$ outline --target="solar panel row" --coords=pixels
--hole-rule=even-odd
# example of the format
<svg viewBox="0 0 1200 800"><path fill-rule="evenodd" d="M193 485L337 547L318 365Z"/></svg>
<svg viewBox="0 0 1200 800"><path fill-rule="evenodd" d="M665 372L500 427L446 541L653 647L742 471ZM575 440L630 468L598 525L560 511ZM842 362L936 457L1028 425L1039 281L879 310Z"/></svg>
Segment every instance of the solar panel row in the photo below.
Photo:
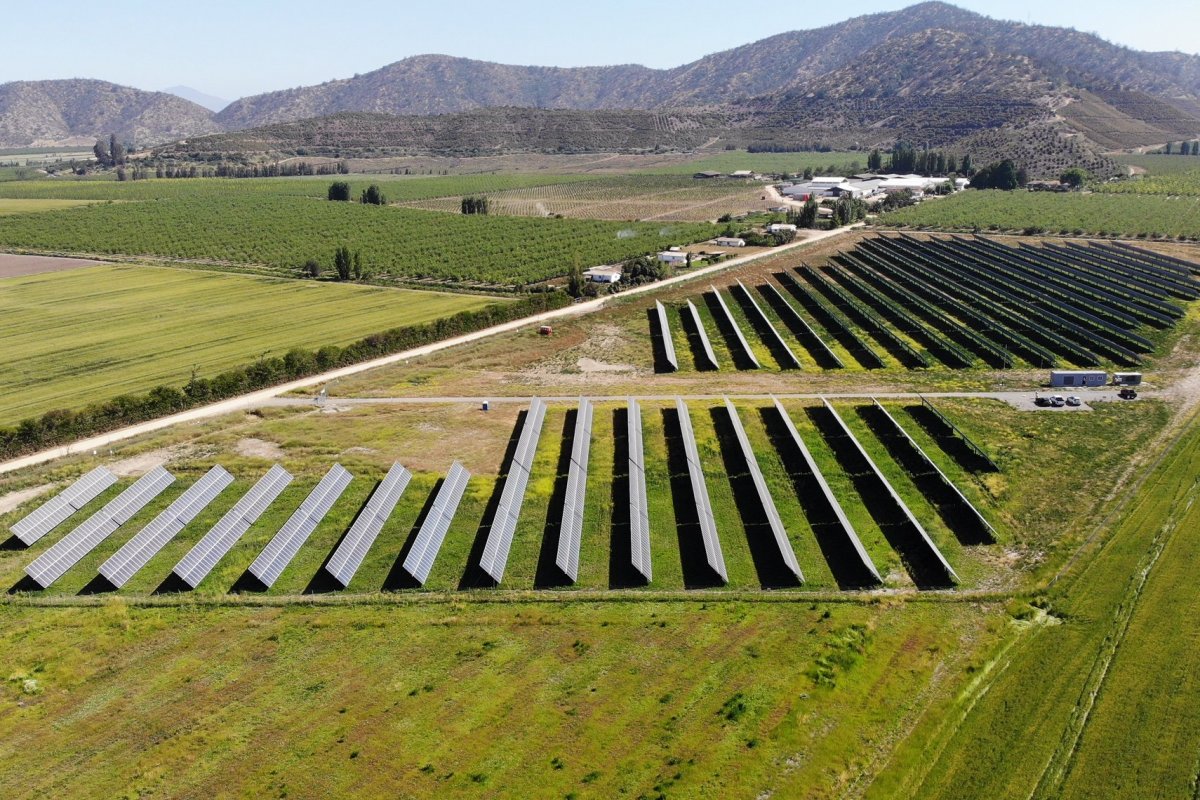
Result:
<svg viewBox="0 0 1200 800"><path fill-rule="evenodd" d="M480 562L480 567L498 584L502 579L531 471L534 454L539 440L546 409L545 404L538 398L534 398L528 411L522 432L489 533Z"/></svg>
<svg viewBox="0 0 1200 800"><path fill-rule="evenodd" d="M635 399L629 398L627 428L631 562L633 566L648 582L652 581L652 566L649 535L649 523L644 454L643 430L640 405Z"/></svg>
<svg viewBox="0 0 1200 800"><path fill-rule="evenodd" d="M966 508L975 520L977 525L995 542L996 531L986 519L949 478L929 457L919 445L877 399L872 398L876 408L880 411L899 435L903 437L929 468L937 475L941 482L957 496L962 506Z"/></svg>
<svg viewBox="0 0 1200 800"><path fill-rule="evenodd" d="M560 570L574 581L577 579L581 542L593 416L593 408L589 399L583 398L579 403L573 437L573 441L556 557L556 563Z"/></svg>
<svg viewBox="0 0 1200 800"><path fill-rule="evenodd" d="M349 584L411 480L411 472L398 463L394 463L378 486L325 566L326 571L345 587Z"/></svg>
<svg viewBox="0 0 1200 800"><path fill-rule="evenodd" d="M656 309L658 322L663 345L665 359L674 371L678 371L679 367L667 317L666 309L660 301L656 301Z"/></svg>
<svg viewBox="0 0 1200 800"><path fill-rule="evenodd" d="M174 482L175 477L161 466L144 475L84 522L45 551L25 568L25 572L39 585L44 588L48 587L165 489Z"/></svg>
<svg viewBox="0 0 1200 800"><path fill-rule="evenodd" d="M789 570L803 583L804 578L784 526L756 459L753 450L735 407L727 397L725 405L758 496L781 557Z"/></svg>
<svg viewBox="0 0 1200 800"><path fill-rule="evenodd" d="M843 433L860 455L884 488L911 527L919 536L928 554L938 563L948 580L955 583L959 580L957 575L926 531L896 491L828 400L822 400L825 406Z"/></svg>
<svg viewBox="0 0 1200 800"><path fill-rule="evenodd" d="M774 401L776 410L795 444L800 451L808 469L818 484L826 503L834 514L860 562L861 567L872 577L875 583L881 583L882 581L878 571L858 536L856 531L836 497L799 432L782 404L776 399Z"/></svg>
<svg viewBox="0 0 1200 800"><path fill-rule="evenodd" d="M768 331L783 355L780 365L786 367L790 366L797 369L801 369L801 363L784 339L765 313L749 290L739 279L737 284L743 295L748 301L758 322Z"/></svg>
<svg viewBox="0 0 1200 800"><path fill-rule="evenodd" d="M335 464L327 473L270 541L247 570L268 588L274 583L352 480L352 475L339 464Z"/></svg>
<svg viewBox="0 0 1200 800"><path fill-rule="evenodd" d="M291 482L294 477L277 463L230 509L180 561L173 569L174 574L194 589L199 584Z"/></svg>
<svg viewBox="0 0 1200 800"><path fill-rule="evenodd" d="M120 588L223 491L233 480L233 476L219 465L213 467L100 566L99 571L113 586Z"/></svg>
<svg viewBox="0 0 1200 800"><path fill-rule="evenodd" d="M713 286L709 286L717 301L726 322L735 335L741 349L754 368L760 368L760 365L741 329L732 314L721 293Z"/></svg>
<svg viewBox="0 0 1200 800"><path fill-rule="evenodd" d="M729 582L719 539L717 533L710 500L690 418L686 403L681 398L677 398L676 404L696 510L707 561L710 567L725 582Z"/></svg>
<svg viewBox="0 0 1200 800"><path fill-rule="evenodd" d="M27 546L32 544L77 512L117 481L117 477L104 467L100 466L87 473L58 495L47 502L16 523L11 528L12 533Z"/></svg>
<svg viewBox="0 0 1200 800"><path fill-rule="evenodd" d="M458 507L471 474L456 460L448 472L403 564L403 568L423 586L426 581Z"/></svg>
<svg viewBox="0 0 1200 800"><path fill-rule="evenodd" d="M784 298L781 292L773 284L766 284L762 288L775 299L778 306L782 311L783 315L788 317L804 331L806 336L820 349L824 357L839 368L844 368L844 364L823 339L817 333L804 317L788 302Z"/></svg>
<svg viewBox="0 0 1200 800"><path fill-rule="evenodd" d="M710 340L705 329L703 322L698 310L691 300L687 300L687 305L703 349L704 355L712 369L719 369L719 365Z"/></svg>

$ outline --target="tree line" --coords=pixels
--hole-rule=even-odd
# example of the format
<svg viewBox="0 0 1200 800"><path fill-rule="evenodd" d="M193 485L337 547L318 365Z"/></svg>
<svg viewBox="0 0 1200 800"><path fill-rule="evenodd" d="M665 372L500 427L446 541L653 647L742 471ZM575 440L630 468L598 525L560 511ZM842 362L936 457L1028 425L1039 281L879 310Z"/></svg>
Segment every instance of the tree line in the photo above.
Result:
<svg viewBox="0 0 1200 800"><path fill-rule="evenodd" d="M1182 141L1178 143L1168 142L1161 152L1167 155L1175 154L1196 156L1200 154L1200 140L1195 141Z"/></svg>
<svg viewBox="0 0 1200 800"><path fill-rule="evenodd" d="M564 292L547 292L530 295L512 303L496 303L477 310L465 311L424 324L395 328L367 336L345 347L328 345L313 351L296 347L280 357L263 357L250 364L224 371L209 379L194 374L183 387L160 385L143 394L121 396L75 410L53 410L0 429L0 457L10 458L260 389L490 327L494 325L565 306L571 300Z"/></svg>

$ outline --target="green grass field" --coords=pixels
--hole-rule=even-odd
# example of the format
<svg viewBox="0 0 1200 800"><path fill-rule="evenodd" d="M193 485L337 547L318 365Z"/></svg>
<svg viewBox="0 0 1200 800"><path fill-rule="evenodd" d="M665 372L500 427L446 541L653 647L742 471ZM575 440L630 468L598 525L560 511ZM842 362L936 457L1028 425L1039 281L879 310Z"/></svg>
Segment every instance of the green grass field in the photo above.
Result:
<svg viewBox="0 0 1200 800"><path fill-rule="evenodd" d="M81 200L43 199L0 199L0 216L6 216L46 211L52 211L66 209L88 204L95 201Z"/></svg>
<svg viewBox="0 0 1200 800"><path fill-rule="evenodd" d="M951 197L928 202L880 216L877 224L884 227L907 227L975 231L1021 231L1028 229L1044 233L1114 235L1145 238L1174 237L1193 239L1200 238L1200 197L1181 197L1117 194L1064 194L1031 192L967 191Z"/></svg>
<svg viewBox="0 0 1200 800"><path fill-rule="evenodd" d="M483 297L240 276L177 269L131 266L104 266L0 280L0 335L6 344L0 352L0 372L6 377L0 391L0 425L59 408L74 408L122 394L145 391L159 384L183 386L194 367L201 376L210 376L224 368L246 364L267 352L278 357L291 348L343 345L384 329L419 323L500 301Z"/></svg>
<svg viewBox="0 0 1200 800"><path fill-rule="evenodd" d="M683 164L654 168L647 171L657 173L687 175L702 171L716 171L726 173L741 170L749 170L773 173L802 173L808 168L820 171L836 167L855 172L865 169L868 153L856 151L837 152L753 153L745 151L728 151L715 155L707 156ZM851 169L855 163L859 165L857 169Z"/></svg>

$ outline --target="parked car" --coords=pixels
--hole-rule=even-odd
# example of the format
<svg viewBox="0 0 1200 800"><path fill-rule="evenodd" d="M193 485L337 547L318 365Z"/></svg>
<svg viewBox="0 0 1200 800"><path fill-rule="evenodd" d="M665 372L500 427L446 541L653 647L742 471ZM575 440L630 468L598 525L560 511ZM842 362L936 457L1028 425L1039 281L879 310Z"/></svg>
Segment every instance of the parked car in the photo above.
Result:
<svg viewBox="0 0 1200 800"><path fill-rule="evenodd" d="M1139 396L1135 389L1126 387L1120 390L1118 394L1121 399L1135 399Z"/></svg>
<svg viewBox="0 0 1200 800"><path fill-rule="evenodd" d="M1051 405L1050 398L1043 396L1039 395L1035 395L1035 405L1039 407L1047 407Z"/></svg>
<svg viewBox="0 0 1200 800"><path fill-rule="evenodd" d="M1066 405L1076 407L1081 406L1082 402L1080 398L1076 396L1068 396L1066 399Z"/></svg>
<svg viewBox="0 0 1200 800"><path fill-rule="evenodd" d="M1066 401L1064 397L1059 395L1055 395L1051 397L1050 402L1051 406L1056 407L1062 407L1066 405Z"/></svg>

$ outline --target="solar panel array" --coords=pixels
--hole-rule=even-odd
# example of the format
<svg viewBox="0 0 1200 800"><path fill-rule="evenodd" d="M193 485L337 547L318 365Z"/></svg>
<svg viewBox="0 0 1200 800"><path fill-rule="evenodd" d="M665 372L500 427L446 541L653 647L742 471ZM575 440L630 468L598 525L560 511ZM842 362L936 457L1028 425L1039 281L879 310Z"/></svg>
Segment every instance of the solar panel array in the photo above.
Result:
<svg viewBox="0 0 1200 800"><path fill-rule="evenodd" d="M293 480L293 476L277 463L230 509L180 561L173 569L173 573L194 589L208 574Z"/></svg>
<svg viewBox="0 0 1200 800"><path fill-rule="evenodd" d="M677 398L676 404L696 510L707 561L711 568L725 582L729 582L708 492L687 405L681 398Z"/></svg>
<svg viewBox="0 0 1200 800"><path fill-rule="evenodd" d="M100 465L83 476L62 492L10 527L12 533L27 546L32 544L63 522L94 499L117 481L117 477L104 467Z"/></svg>
<svg viewBox="0 0 1200 800"><path fill-rule="evenodd" d="M858 536L852 524L823 475L815 460L787 412L776 398L775 407L793 441L799 449L810 472L815 478L828 505L838 520L848 540L858 557L862 567L879 583L883 582L878 571Z"/></svg>
<svg viewBox="0 0 1200 800"><path fill-rule="evenodd" d="M713 286L709 286L716 299L726 321L734 333L743 352L754 368L760 368L760 365L743 333L732 314L723 297L719 291Z"/></svg>
<svg viewBox="0 0 1200 800"><path fill-rule="evenodd" d="M350 582L411 480L411 472L398 463L394 463L361 512L325 566L326 571L346 587Z"/></svg>
<svg viewBox="0 0 1200 800"><path fill-rule="evenodd" d="M725 405L762 507L782 558L789 570L803 583L804 578L788 536L771 495L735 406L727 397Z"/></svg>
<svg viewBox="0 0 1200 800"><path fill-rule="evenodd" d="M920 446L888 411L876 399L872 398L876 408L885 416L899 435L903 437L922 460L958 498L961 505L971 513L982 530L995 542L996 536L996 531L986 519L941 469L934 463Z"/></svg>
<svg viewBox="0 0 1200 800"><path fill-rule="evenodd" d="M687 300L687 305L703 349L704 355L712 369L719 369L719 365L710 340L705 329L703 322L698 310L691 300Z"/></svg>
<svg viewBox="0 0 1200 800"><path fill-rule="evenodd" d="M546 409L545 404L538 398L534 398L528 411L524 425L489 533L479 565L497 584L502 580L508 556L530 475L535 451L539 440Z"/></svg>
<svg viewBox="0 0 1200 800"><path fill-rule="evenodd" d="M770 320L749 290L739 279L737 284L743 295L749 302L759 323L767 330L784 355L784 360L790 362L787 364L781 363L781 366L790 366L797 369L801 368L800 361Z"/></svg>
<svg viewBox="0 0 1200 800"><path fill-rule="evenodd" d="M576 420L562 518L560 527L556 563L560 570L573 581L577 580L587 479L593 416L593 406L587 398L580 399Z"/></svg>
<svg viewBox="0 0 1200 800"><path fill-rule="evenodd" d="M339 464L335 464L326 474L270 541L247 570L265 586L270 588L352 480L353 476Z"/></svg>
<svg viewBox="0 0 1200 800"><path fill-rule="evenodd" d="M917 533L926 547L927 552L936 560L950 581L957 583L959 579L956 573L946 560L928 533L916 518L908 507L833 407L827 400L823 400L825 407L830 413L842 431L861 456L887 492L908 523Z"/></svg>
<svg viewBox="0 0 1200 800"><path fill-rule="evenodd" d="M673 370L678 371L679 368L673 341L671 335L666 310L661 301L656 301L656 308L658 323L663 344L664 356L667 362Z"/></svg>
<svg viewBox="0 0 1200 800"><path fill-rule="evenodd" d="M466 488L471 474L456 460L451 467L431 507L403 564L403 568L423 586L427 579Z"/></svg>
<svg viewBox="0 0 1200 800"><path fill-rule="evenodd" d="M779 308L784 309L783 313L788 316L804 330L809 339L819 347L825 357L839 368L844 368L844 364L841 360L802 315L788 302L784 298L781 292L773 284L765 284L762 288L769 294L776 298Z"/></svg>
<svg viewBox="0 0 1200 800"><path fill-rule="evenodd" d="M640 404L632 397L628 403L628 419L627 424L628 440L629 508L632 565L648 582L652 581L652 568L650 547L648 505L645 472L643 432Z"/></svg>
<svg viewBox="0 0 1200 800"><path fill-rule="evenodd" d="M233 480L233 476L219 465L213 467L100 566L99 571L113 586L120 588L175 536L220 494Z"/></svg>
<svg viewBox="0 0 1200 800"><path fill-rule="evenodd" d="M144 475L84 522L45 551L25 568L25 572L42 588L48 587L164 490L174 482L175 477L161 466Z"/></svg>

